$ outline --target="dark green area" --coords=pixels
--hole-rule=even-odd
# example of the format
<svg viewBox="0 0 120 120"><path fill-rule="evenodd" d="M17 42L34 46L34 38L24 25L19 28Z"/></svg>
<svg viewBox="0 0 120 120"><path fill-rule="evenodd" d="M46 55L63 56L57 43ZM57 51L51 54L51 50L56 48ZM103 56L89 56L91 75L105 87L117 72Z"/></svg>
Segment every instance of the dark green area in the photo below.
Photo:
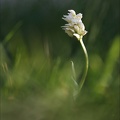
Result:
<svg viewBox="0 0 120 120"><path fill-rule="evenodd" d="M22 0L18 1L14 0L1 0L0 5L0 15L1 13L0 22L0 94L0 120L119 120L120 118L119 111L120 113L120 74L119 76L120 68L120 23L119 25L120 17L120 6L119 0L60 0ZM83 40L87 49L89 57L89 68L86 80L81 92L75 101L73 98L73 86L71 65L71 61L74 61L77 79L79 82L82 76L85 64L85 59L84 54L80 45L76 38L70 38L61 28L65 23L62 19L63 15L67 14L69 9L74 9L78 13L83 13L83 22L88 32L83 38Z"/></svg>

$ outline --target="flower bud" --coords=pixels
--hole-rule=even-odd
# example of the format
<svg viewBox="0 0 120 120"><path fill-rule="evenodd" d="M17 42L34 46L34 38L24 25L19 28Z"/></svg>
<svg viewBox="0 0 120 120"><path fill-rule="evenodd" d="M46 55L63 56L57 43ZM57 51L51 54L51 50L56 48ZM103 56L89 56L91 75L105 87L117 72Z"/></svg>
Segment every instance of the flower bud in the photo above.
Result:
<svg viewBox="0 0 120 120"><path fill-rule="evenodd" d="M67 22L69 23L64 25L66 26L62 26L63 30L65 30L65 31L70 37L75 36L78 38L76 39L81 38L88 32L85 30L85 28L84 23L83 25L81 18L82 20L82 14L81 13L77 14L76 13L74 10L67 10L69 11L68 15L64 15L62 19L66 21Z"/></svg>

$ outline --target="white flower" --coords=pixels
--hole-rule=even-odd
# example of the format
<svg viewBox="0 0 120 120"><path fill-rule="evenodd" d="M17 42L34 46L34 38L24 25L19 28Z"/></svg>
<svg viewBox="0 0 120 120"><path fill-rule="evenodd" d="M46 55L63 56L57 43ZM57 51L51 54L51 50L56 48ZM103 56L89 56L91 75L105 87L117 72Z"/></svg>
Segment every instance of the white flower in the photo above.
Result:
<svg viewBox="0 0 120 120"><path fill-rule="evenodd" d="M68 15L63 15L63 18L61 18L69 23L64 25L66 26L62 26L63 30L65 30L65 31L70 37L74 36L78 38L76 39L79 39L83 37L87 32L85 29L84 23L83 25L81 18L82 20L82 14L81 13L77 14L76 14L74 10L67 10L69 11Z"/></svg>

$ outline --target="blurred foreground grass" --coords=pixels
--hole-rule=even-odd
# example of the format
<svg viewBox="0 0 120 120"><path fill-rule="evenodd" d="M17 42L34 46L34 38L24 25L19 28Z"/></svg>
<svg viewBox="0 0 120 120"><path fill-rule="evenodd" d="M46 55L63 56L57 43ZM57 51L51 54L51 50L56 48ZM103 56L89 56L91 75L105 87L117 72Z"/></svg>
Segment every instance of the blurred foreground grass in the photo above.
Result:
<svg viewBox="0 0 120 120"><path fill-rule="evenodd" d="M81 93L75 102L72 97L73 89L71 77L72 73L70 59L74 60L77 76L78 79L80 75L81 77L81 72L84 66L81 66L82 60L79 56L80 53L76 53L76 55L69 59L62 59L62 56L54 58L50 54L49 42L47 41L43 43L39 41L40 37L39 34L33 32L29 34L29 39L34 39L34 41L27 46L24 42L24 37L20 29L6 44L1 43L0 47L1 57L0 65L1 97L1 120L34 120L70 120L104 120L108 119L111 120L118 120L119 114L119 76L118 69L119 47L119 36L114 39L108 52L104 63L98 54L89 53L90 65L86 83L83 88ZM65 51L66 56L70 52ZM68 47L70 51L70 47L68 46ZM77 61L80 60L80 62Z"/></svg>

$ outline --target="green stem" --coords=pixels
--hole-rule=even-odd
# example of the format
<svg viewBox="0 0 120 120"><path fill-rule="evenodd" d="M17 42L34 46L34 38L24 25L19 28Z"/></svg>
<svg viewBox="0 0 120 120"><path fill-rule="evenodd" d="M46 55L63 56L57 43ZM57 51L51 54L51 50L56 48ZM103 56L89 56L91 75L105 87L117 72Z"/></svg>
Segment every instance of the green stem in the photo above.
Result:
<svg viewBox="0 0 120 120"><path fill-rule="evenodd" d="M85 81L85 79L87 75L88 69L88 65L89 63L87 51L83 42L82 38L80 39L79 40L85 55L86 62L85 66L85 70L83 74L82 78L79 84L79 92L80 92L82 88Z"/></svg>

